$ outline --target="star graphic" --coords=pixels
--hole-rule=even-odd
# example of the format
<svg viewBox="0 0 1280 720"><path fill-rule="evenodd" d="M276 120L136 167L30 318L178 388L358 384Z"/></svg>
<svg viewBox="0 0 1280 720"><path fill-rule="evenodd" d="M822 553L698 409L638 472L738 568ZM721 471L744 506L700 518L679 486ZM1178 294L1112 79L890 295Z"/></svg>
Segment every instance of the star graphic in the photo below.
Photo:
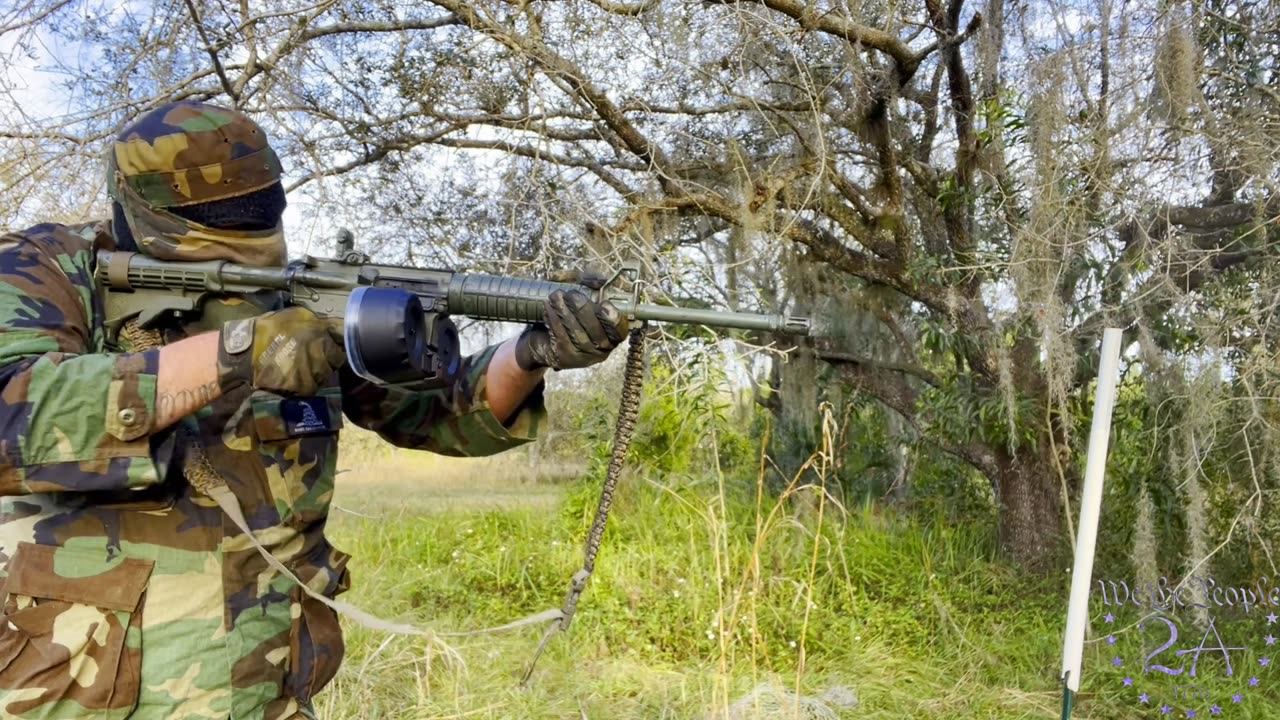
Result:
<svg viewBox="0 0 1280 720"><path fill-rule="evenodd" d="M1172 709L1169 705L1164 705L1160 708L1162 715L1167 715L1171 713Z"/></svg>
<svg viewBox="0 0 1280 720"><path fill-rule="evenodd" d="M1114 635L1109 635L1107 638L1107 642L1109 645L1113 645L1116 643L1117 639Z"/></svg>
<svg viewBox="0 0 1280 720"><path fill-rule="evenodd" d="M1270 634L1264 638L1266 645L1270 646L1275 644L1276 638Z"/></svg>
<svg viewBox="0 0 1280 720"><path fill-rule="evenodd" d="M1250 677L1249 684L1252 687L1257 687L1259 683L1259 679L1255 677Z"/></svg>
<svg viewBox="0 0 1280 720"><path fill-rule="evenodd" d="M1108 624L1113 623L1115 618L1111 613L1107 613L1104 617L1104 621ZM1274 614L1272 617L1275 618Z"/></svg>
<svg viewBox="0 0 1280 720"><path fill-rule="evenodd" d="M1264 656L1259 660L1260 666L1269 667L1270 663L1270 659Z"/></svg>
<svg viewBox="0 0 1280 720"><path fill-rule="evenodd" d="M1117 656L1112 659L1113 666L1117 667L1121 666L1123 661L1120 657Z"/></svg>
<svg viewBox="0 0 1280 720"><path fill-rule="evenodd" d="M1215 715L1219 715L1221 712L1221 707L1216 704L1211 706L1210 710L1211 714Z"/></svg>
<svg viewBox="0 0 1280 720"><path fill-rule="evenodd" d="M1237 693L1232 696L1232 701L1237 704L1241 703L1243 699L1241 695Z"/></svg>
<svg viewBox="0 0 1280 720"><path fill-rule="evenodd" d="M1268 624L1274 624L1279 619L1276 614L1273 612L1266 617Z"/></svg>
<svg viewBox="0 0 1280 720"><path fill-rule="evenodd" d="M1145 704L1149 703L1149 695L1145 693L1141 693L1139 698L1140 703Z"/></svg>
<svg viewBox="0 0 1280 720"><path fill-rule="evenodd" d="M1133 685L1133 679L1130 677L1125 677L1123 681L1124 686L1128 687Z"/></svg>
<svg viewBox="0 0 1280 720"><path fill-rule="evenodd" d="M1186 711L1186 717L1189 718L1195 718L1197 713L1194 709L1190 709Z"/></svg>

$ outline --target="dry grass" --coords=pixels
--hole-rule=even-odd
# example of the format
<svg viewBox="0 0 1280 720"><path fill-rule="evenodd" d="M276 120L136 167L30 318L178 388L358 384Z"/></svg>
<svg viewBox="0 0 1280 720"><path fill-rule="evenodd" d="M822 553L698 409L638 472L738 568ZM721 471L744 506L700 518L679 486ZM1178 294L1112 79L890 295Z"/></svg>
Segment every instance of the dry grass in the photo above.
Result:
<svg viewBox="0 0 1280 720"><path fill-rule="evenodd" d="M498 457L480 458L454 458L394 448L371 433L356 428L344 431L338 488L335 498L338 512L382 519L419 515L423 513L498 510L522 507L544 509L552 507L562 491L564 482L580 476L584 468L559 461L549 462L537 460L534 448L516 450Z"/></svg>
<svg viewBox="0 0 1280 720"><path fill-rule="evenodd" d="M339 512L358 513L367 517L389 519L426 513L500 510L520 507L550 509L563 492L563 486L539 480L540 474L526 466L481 459L436 458L428 462L413 458L395 458L371 464L357 465L340 471L340 481L335 503Z"/></svg>

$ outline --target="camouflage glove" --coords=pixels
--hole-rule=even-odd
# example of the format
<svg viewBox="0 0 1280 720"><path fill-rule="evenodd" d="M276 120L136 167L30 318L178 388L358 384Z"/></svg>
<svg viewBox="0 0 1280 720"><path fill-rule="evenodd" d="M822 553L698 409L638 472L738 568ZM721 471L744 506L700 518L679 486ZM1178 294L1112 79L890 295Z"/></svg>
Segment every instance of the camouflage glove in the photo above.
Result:
<svg viewBox="0 0 1280 720"><path fill-rule="evenodd" d="M545 306L546 324L531 325L519 338L515 350L515 357L521 368L528 371L546 367L558 370L588 367L603 361L627 336L628 320L609 302L597 303L590 300L587 295L577 290L562 291L557 290L548 297Z"/></svg>
<svg viewBox="0 0 1280 720"><path fill-rule="evenodd" d="M253 318L227 322L221 332L219 351L219 382L224 392L243 385L275 392L313 396L345 361L342 320L338 319L322 319L309 310L301 307L292 307Z"/></svg>

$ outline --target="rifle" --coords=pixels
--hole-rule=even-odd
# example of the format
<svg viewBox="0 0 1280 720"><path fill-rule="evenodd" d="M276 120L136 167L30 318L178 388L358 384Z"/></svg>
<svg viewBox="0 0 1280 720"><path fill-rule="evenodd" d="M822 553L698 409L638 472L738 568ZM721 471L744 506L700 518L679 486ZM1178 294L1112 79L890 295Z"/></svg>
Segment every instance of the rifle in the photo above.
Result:
<svg viewBox="0 0 1280 720"><path fill-rule="evenodd" d="M458 331L451 317L463 316L478 320L529 323L544 322L544 302L552 291L578 289L596 301L611 301L630 321L675 323L808 335L811 327L808 318L699 309L642 303L639 264L626 263L608 281L574 283L377 264L352 249L349 236L339 239L340 259L306 256L283 267L246 267L223 261L174 262L157 260L134 252L98 251L96 276L106 289L106 330L113 341L126 321L134 320L145 329L172 316L198 312L204 296L274 291L282 293L287 304L306 307L321 316L343 318L348 362L356 374L381 384L411 383L424 388L446 384L461 364Z"/></svg>

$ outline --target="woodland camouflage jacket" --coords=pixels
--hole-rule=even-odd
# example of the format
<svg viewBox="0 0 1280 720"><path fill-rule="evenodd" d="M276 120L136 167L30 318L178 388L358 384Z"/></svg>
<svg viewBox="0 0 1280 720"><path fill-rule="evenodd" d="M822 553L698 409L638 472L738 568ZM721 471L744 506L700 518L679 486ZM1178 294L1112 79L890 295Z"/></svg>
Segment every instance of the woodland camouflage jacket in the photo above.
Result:
<svg viewBox="0 0 1280 720"><path fill-rule="evenodd" d="M93 282L93 249L113 246L108 222L79 226L43 225L0 239L0 566L5 569L0 637L0 716L22 718L308 718L310 697L333 677L344 648L335 614L272 569L211 499L195 493L180 471L185 450L173 428L153 434L158 352L106 347L100 291ZM315 398L288 398L249 389L220 398L179 423L197 437L234 492L257 538L311 588L332 597L348 588L347 556L329 545L323 534L336 472L337 433L345 417L396 444L451 455L488 455L529 441L545 415L539 388L506 426L496 421L486 404L485 375L492 348L468 358L461 380L442 392L414 393L377 388L344 372ZM231 300L218 306L221 316L258 314L259 307ZM168 340L205 328L170 329Z"/></svg>

